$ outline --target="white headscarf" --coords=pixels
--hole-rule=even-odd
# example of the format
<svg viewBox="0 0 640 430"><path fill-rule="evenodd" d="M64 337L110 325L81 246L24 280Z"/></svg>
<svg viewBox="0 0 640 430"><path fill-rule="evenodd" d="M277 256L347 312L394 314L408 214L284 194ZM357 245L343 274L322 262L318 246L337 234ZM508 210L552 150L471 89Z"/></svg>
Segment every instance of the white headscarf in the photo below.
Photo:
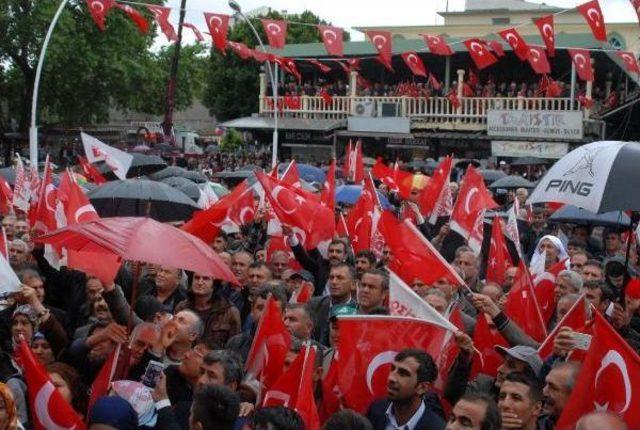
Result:
<svg viewBox="0 0 640 430"><path fill-rule="evenodd" d="M557 237L553 235L545 235L537 243L530 263L530 267L534 268L546 265L544 260L546 257L545 253L540 251L540 243L545 239L550 241L555 247L558 251L558 256L559 262L567 258L567 266L569 266L569 256L561 240Z"/></svg>

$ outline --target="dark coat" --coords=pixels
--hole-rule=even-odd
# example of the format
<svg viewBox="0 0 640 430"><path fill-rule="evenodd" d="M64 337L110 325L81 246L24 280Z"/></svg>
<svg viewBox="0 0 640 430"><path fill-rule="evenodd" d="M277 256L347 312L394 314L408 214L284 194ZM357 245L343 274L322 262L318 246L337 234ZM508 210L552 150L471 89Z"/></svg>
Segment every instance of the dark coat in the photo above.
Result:
<svg viewBox="0 0 640 430"><path fill-rule="evenodd" d="M386 399L372 403L366 415L371 423L374 430L385 430L386 422L386 416L385 414L391 402ZM426 408L415 429L416 430L444 430L446 425L445 421L429 407L427 403Z"/></svg>

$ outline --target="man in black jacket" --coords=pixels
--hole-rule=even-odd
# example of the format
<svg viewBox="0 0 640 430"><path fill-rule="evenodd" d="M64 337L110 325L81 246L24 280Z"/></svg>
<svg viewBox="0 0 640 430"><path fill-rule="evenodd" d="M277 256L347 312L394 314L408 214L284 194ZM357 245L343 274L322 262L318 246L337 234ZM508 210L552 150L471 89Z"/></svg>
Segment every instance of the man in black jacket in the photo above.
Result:
<svg viewBox="0 0 640 430"><path fill-rule="evenodd" d="M384 430L388 428L416 430L444 430L445 426L444 420L434 412L431 406L425 402L424 397L430 389L437 376L437 369L432 357L422 350L416 349L405 349L396 355L388 379L388 398L374 402L370 407L367 413L367 417L372 424L374 430Z"/></svg>

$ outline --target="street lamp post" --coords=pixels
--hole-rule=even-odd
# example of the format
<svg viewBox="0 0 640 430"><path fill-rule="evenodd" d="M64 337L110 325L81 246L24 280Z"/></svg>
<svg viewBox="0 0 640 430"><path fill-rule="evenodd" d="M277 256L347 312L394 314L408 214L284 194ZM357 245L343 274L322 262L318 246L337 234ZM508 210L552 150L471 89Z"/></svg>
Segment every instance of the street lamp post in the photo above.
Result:
<svg viewBox="0 0 640 430"><path fill-rule="evenodd" d="M273 107L274 105L274 126L272 144L272 167L276 168L278 160L277 154L278 150L278 100L277 102L278 95L277 82L268 60L265 63L271 83L274 100ZM257 31L251 22L242 12L240 5L234 0L229 0L228 4L249 26L254 34L262 50L266 53L266 49ZM277 75L277 65L275 65L275 75Z"/></svg>
<svg viewBox="0 0 640 430"><path fill-rule="evenodd" d="M53 31L62 12L69 0L62 0L50 24L41 49L35 75L32 97L31 113L29 135L29 150L31 166L37 169L38 165L38 131L36 123L37 108L37 104L40 80L42 70L47 48Z"/></svg>

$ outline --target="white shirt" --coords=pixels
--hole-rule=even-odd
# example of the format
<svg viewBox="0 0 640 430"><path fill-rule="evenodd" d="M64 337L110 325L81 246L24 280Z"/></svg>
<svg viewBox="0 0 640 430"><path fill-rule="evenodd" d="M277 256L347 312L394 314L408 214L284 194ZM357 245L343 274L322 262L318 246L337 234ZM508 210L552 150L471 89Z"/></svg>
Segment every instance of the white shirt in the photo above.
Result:
<svg viewBox="0 0 640 430"><path fill-rule="evenodd" d="M425 403L421 400L420 406L413 416L408 420L406 424L400 426L397 422L393 410L393 403L390 404L385 413L386 419L385 430L414 430L419 422L426 409Z"/></svg>

